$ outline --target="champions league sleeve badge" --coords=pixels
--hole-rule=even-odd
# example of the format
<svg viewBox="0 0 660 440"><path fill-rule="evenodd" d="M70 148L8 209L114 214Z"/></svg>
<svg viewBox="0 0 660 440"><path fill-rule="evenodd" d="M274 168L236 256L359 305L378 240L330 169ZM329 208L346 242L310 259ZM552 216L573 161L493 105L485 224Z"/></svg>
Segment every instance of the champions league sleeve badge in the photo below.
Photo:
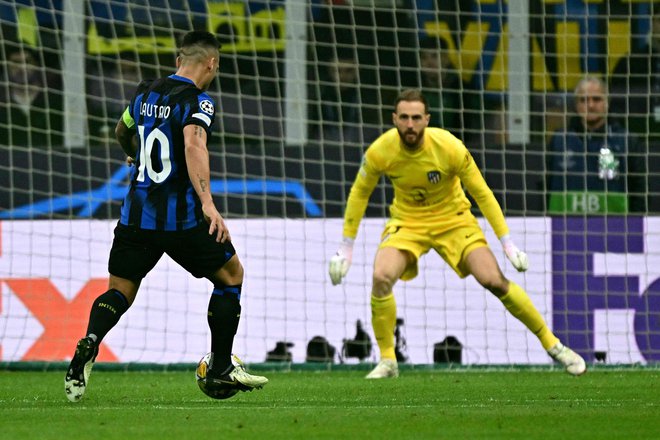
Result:
<svg viewBox="0 0 660 440"><path fill-rule="evenodd" d="M204 100L200 102L199 106L201 110L205 113L209 115L214 115L214 104L209 100Z"/></svg>

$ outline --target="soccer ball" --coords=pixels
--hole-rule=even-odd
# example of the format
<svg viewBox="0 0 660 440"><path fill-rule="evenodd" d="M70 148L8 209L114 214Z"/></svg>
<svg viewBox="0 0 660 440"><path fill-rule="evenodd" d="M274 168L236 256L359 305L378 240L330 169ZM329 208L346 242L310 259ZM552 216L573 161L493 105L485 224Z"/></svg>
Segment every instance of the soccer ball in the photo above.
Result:
<svg viewBox="0 0 660 440"><path fill-rule="evenodd" d="M211 360L212 353L207 353L198 363L195 373L197 384L202 392L211 398L224 400L232 397L240 391L236 386L227 385L226 388L216 389L210 392L206 387L206 376ZM232 354L231 359L234 367L244 369L244 365L238 357Z"/></svg>

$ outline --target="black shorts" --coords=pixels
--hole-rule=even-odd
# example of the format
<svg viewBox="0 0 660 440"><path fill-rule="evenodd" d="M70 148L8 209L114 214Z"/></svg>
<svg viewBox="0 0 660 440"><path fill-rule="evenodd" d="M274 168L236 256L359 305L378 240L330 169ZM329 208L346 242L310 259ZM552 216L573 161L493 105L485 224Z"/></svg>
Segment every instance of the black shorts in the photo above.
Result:
<svg viewBox="0 0 660 440"><path fill-rule="evenodd" d="M208 235L208 225L203 223L193 228L181 231L159 231L142 229L131 227L118 223L114 231L114 238L109 258L108 267L109 274L134 281L140 281L152 270L164 253L168 255L176 262L197 278L209 278L229 260L236 252L231 242L219 243L215 241L216 235Z"/></svg>

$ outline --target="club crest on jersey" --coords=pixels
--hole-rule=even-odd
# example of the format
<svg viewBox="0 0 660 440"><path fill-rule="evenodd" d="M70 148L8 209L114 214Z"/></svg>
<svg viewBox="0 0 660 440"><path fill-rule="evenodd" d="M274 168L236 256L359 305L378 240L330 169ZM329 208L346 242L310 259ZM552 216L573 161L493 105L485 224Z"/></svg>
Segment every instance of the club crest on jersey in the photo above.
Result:
<svg viewBox="0 0 660 440"><path fill-rule="evenodd" d="M441 178L441 175L439 171L429 171L427 174L428 179L430 183L435 184L439 183Z"/></svg>
<svg viewBox="0 0 660 440"><path fill-rule="evenodd" d="M214 114L214 107L213 103L209 100L204 100L200 102L199 106L202 111L207 114L212 115Z"/></svg>

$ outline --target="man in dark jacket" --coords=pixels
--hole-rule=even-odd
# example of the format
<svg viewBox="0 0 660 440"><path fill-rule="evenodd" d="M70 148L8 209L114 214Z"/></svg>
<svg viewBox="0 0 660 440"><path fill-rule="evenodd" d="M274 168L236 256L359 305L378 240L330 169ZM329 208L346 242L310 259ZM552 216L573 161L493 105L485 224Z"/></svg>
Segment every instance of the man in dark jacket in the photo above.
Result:
<svg viewBox="0 0 660 440"><path fill-rule="evenodd" d="M586 77L579 82L575 90L575 105L576 115L571 119L566 131L555 133L549 144L548 179L550 212L587 213L593 214L607 213L646 212L646 161L640 144L620 124L608 117L608 93L606 84L597 77Z"/></svg>
<svg viewBox="0 0 660 440"><path fill-rule="evenodd" d="M56 78L49 73L39 60L38 53L27 47L21 46L10 46L7 50L7 74L8 87L0 89L0 145L6 145L14 147L30 147L38 149L46 149L56 146L61 146L63 142L62 134L63 126L62 100Z"/></svg>

